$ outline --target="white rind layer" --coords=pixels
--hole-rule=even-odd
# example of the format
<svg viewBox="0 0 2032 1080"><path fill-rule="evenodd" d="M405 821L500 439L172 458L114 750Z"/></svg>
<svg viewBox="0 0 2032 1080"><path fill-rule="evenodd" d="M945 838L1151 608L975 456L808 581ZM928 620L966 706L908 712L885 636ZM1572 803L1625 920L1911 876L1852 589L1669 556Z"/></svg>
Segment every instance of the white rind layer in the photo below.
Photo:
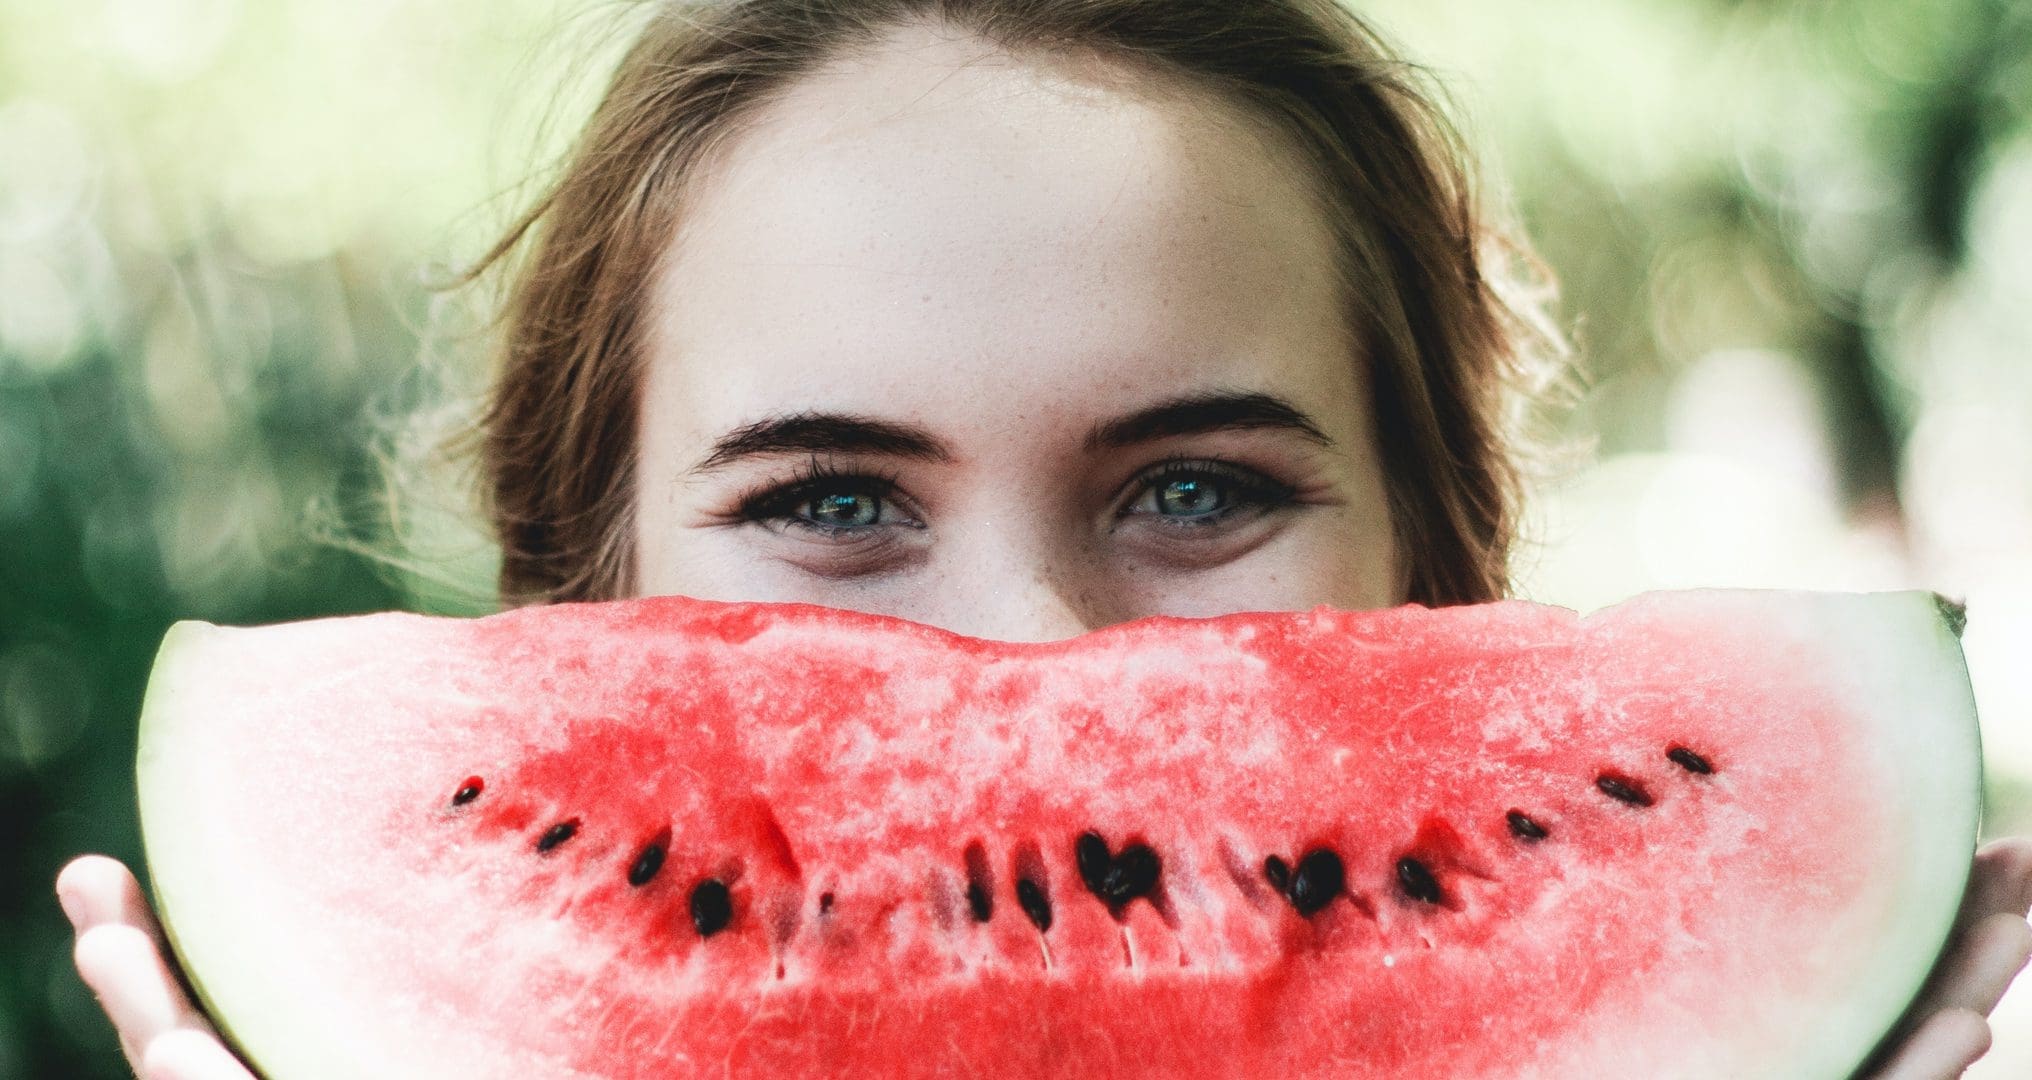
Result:
<svg viewBox="0 0 2032 1080"><path fill-rule="evenodd" d="M1903 787L1886 795L1886 802L1908 808L1902 846L1912 861L1893 902L1900 924L1912 930L1880 954L1879 976L1862 978L1854 1028L1824 1032L1825 1065L1809 1060L1806 1075L1844 1075L1862 1063L1854 1059L1854 1048L1870 1045L1907 1008L1916 988L1908 982L1911 971L1930 969L1946 943L1966 887L1981 820L1983 766L1976 706L1955 629L1949 627L1934 593L1910 592L1872 595L1832 595L1806 611L1804 632L1855 656L1863 676L1850 686L1854 711L1878 724L1870 741L1885 772ZM1967 724L1937 724L1930 718L1967 716Z"/></svg>
<svg viewBox="0 0 2032 1080"><path fill-rule="evenodd" d="M572 1080L569 1072L532 1063L444 1058L393 1065L367 1032L334 1020L335 1009L313 977L271 982L242 978L203 978L194 973L272 970L270 956L327 957L344 942L303 940L291 897L261 892L268 875L238 864L239 848L216 841L206 830L227 817L216 808L236 778L222 767L232 729L214 721L218 709L257 707L271 692L273 670L346 670L349 650L400 648L400 634L385 625L364 639L349 628L357 619L400 620L417 633L419 649L427 649L431 619L378 615L327 619L257 628L234 628L187 620L172 627L158 651L140 718L137 775L143 837L158 916L208 1014L235 1048L260 1048L258 1067L267 1080L364 1080L372 1078L524 1075ZM410 1007L428 1013L432 1003L415 1001ZM314 958L304 967L323 969Z"/></svg>

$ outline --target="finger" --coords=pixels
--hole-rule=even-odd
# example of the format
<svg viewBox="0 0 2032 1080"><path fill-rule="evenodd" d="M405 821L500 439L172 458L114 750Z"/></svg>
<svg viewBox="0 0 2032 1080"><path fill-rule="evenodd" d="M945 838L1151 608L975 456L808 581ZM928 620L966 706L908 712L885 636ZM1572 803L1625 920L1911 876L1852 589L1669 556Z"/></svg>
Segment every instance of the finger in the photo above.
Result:
<svg viewBox="0 0 2032 1080"><path fill-rule="evenodd" d="M134 928L102 924L97 927L89 927L80 934L74 946L74 964L81 978L94 994L114 1029L128 1064L138 1075L142 1066L148 1024L136 1024L135 1012L149 1010L145 1003L137 1006L131 1002L137 995L129 984L137 980L132 970L136 965L132 948L121 948L121 937L131 940L137 932Z"/></svg>
<svg viewBox="0 0 2032 1080"><path fill-rule="evenodd" d="M57 892L61 904L79 934L96 926L109 924L128 925L141 930L154 941L158 951L166 947L160 928L133 874L120 862L101 855L84 855L67 864L57 878Z"/></svg>
<svg viewBox="0 0 2032 1080"><path fill-rule="evenodd" d="M1994 913L1965 929L1954 941L1914 1007L1914 1015L1924 1016L1939 1010L1961 1008L1986 1016L1992 1011L2032 956L2032 925L2022 916L2008 912Z"/></svg>
<svg viewBox="0 0 2032 1080"><path fill-rule="evenodd" d="M214 1037L198 1031L178 1030L162 1035L148 1046L142 1066L138 1071L142 1080L254 1080L253 1074Z"/></svg>
<svg viewBox="0 0 2032 1080"><path fill-rule="evenodd" d="M2032 837L2012 837L1988 843L1977 852L1969 890L1962 906L1962 920L1971 924L1997 912L2010 912L2022 916L2032 913Z"/></svg>
<svg viewBox="0 0 2032 1080"><path fill-rule="evenodd" d="M145 1050L155 1038L181 1027L210 1033L210 1025L195 1011L168 970L154 942L139 928L126 924L106 923L88 929L76 942L74 957L79 973L96 995L129 1051Z"/></svg>
<svg viewBox="0 0 2032 1080"><path fill-rule="evenodd" d="M1991 1032L1987 1022L1979 1015L1969 1010L1954 1009L1934 1014L1909 1037L1884 1067L1871 1076L1868 1080L1955 1080L1988 1050L1991 1042Z"/></svg>

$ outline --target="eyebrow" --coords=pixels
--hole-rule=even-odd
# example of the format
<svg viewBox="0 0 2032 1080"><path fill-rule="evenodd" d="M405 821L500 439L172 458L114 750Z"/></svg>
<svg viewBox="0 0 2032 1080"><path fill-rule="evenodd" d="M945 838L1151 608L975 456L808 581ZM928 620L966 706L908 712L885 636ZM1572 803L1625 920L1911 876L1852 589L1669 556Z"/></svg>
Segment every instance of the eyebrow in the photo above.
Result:
<svg viewBox="0 0 2032 1080"><path fill-rule="evenodd" d="M761 456L801 452L873 453L938 462L950 460L950 452L934 437L920 427L847 414L804 412L766 418L734 429L716 441L710 454L691 471L700 474L743 459Z"/></svg>
<svg viewBox="0 0 2032 1080"><path fill-rule="evenodd" d="M951 450L922 427L842 413L808 411L769 417L734 429L716 441L709 455L691 471L703 473L746 458L791 453L870 453L935 462L951 461ZM1245 429L1290 430L1319 445L1329 447L1334 443L1310 416L1282 397L1256 392L1207 391L1172 399L1093 426L1084 440L1084 450L1115 449L1176 436Z"/></svg>
<svg viewBox="0 0 2032 1080"><path fill-rule="evenodd" d="M1173 399L1095 426L1083 443L1086 450L1118 448L1173 436L1242 429L1279 429L1293 431L1322 446L1331 447L1333 442L1308 415L1287 400L1269 394L1212 391Z"/></svg>

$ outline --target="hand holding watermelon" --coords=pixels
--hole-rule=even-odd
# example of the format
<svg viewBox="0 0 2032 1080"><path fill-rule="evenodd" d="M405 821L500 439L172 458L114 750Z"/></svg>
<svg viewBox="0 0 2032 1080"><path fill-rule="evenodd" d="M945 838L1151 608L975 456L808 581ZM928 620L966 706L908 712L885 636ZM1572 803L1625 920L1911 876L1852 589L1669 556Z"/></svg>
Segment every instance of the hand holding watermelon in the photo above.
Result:
<svg viewBox="0 0 2032 1080"><path fill-rule="evenodd" d="M159 926L131 871L105 856L86 855L68 864L56 882L59 899L77 934L75 956L78 971L96 995L115 1028L128 1063L142 1080L253 1080L253 1074L225 1048L212 1024L191 1000L171 968L173 962Z"/></svg>
<svg viewBox="0 0 2032 1080"><path fill-rule="evenodd" d="M1868 1080L1929 1080L1956 1077L1989 1049L1991 1033L1985 1020L2032 955L2032 925L2026 921L2032 910L2032 836L1995 840L1978 851L1950 945L1914 1009L1913 1018L1900 1042Z"/></svg>

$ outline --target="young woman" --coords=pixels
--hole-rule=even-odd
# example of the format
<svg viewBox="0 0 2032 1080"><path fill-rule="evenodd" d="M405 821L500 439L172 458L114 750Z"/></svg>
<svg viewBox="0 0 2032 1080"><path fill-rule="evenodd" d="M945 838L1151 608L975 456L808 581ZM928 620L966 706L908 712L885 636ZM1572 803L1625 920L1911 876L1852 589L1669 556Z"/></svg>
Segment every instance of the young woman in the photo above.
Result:
<svg viewBox="0 0 2032 1080"><path fill-rule="evenodd" d="M485 420L485 467L510 603L676 593L716 599L813 602L892 614L983 637L1054 639L1146 615L1485 601L1501 597L1516 505L1515 406L1548 354L1439 121L1396 62L1333 0L723 0L656 9L555 188L487 260L526 251L505 318L505 360ZM127 869L90 856L66 868L58 890L78 930L77 963L119 1031L131 1064L150 1078L246 1078L169 972L156 924ZM1948 968L1882 1078L1954 1077L1987 1048L1985 1016L2031 951L2032 844L2010 841L1984 851Z"/></svg>

